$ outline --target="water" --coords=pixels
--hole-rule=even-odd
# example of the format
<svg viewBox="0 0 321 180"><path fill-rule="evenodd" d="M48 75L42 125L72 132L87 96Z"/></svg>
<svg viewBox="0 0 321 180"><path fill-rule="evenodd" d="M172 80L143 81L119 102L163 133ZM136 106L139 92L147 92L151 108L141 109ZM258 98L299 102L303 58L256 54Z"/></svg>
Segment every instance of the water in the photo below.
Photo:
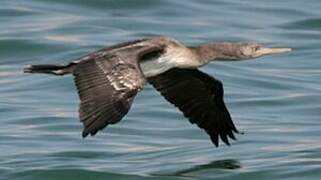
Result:
<svg viewBox="0 0 321 180"><path fill-rule="evenodd" d="M0 12L0 179L36 180L41 179L200 179L321 179L321 173L321 69L321 4L319 0L311 0L307 2L299 0L267 1L246 0L242 1L222 0L191 1L145 0L132 1L128 0L116 1L90 0L31 0L27 1L9 0L1 0ZM167 35L175 37L190 45L212 41L255 41L270 46L289 47L294 49L292 53L266 57L251 61L224 63L213 63L201 69L224 82L226 103L238 128L246 134L237 136L238 140L229 147L222 145L215 149L204 132L193 126L174 108L149 86L137 97L129 114L119 123L106 129L94 137L82 139L81 134L82 125L78 122L78 99L73 82L72 77L57 77L42 75L24 75L21 68L26 64L49 63L64 63L99 48L120 42L155 35Z"/></svg>

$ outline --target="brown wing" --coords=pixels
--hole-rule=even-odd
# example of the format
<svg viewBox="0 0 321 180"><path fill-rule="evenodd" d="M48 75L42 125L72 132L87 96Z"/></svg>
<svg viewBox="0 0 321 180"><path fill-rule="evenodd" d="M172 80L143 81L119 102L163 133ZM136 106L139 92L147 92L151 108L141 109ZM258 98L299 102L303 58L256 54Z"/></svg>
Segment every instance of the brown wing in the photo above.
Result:
<svg viewBox="0 0 321 180"><path fill-rule="evenodd" d="M192 123L196 123L201 128L205 130L209 135L213 143L217 146L219 141L218 138L220 137L222 141L229 145L228 137L235 139L233 132L238 132L232 121L231 117L223 101L223 86L221 82L206 74L196 69L181 69L175 68L154 77L148 78L148 82L152 84L168 101L178 107L190 121Z"/></svg>
<svg viewBox="0 0 321 180"><path fill-rule="evenodd" d="M143 88L145 81L145 79L138 64L140 59L149 54L154 54L155 51L158 52L165 47L151 44L152 45L141 43L148 40L148 39L141 40L120 44L96 51L73 62L76 66L73 71L78 92L81 101L79 111L80 120L82 121L84 126L83 137L85 137L89 134L94 135L100 130L104 128L109 124L114 124L121 120L128 112L137 92Z"/></svg>
<svg viewBox="0 0 321 180"><path fill-rule="evenodd" d="M114 124L121 120L124 115L126 115L129 110L133 100L138 91L143 87L145 80L139 68L134 64L129 63L125 60L118 56L112 55L113 56L94 57L96 58L85 61L79 62L73 73L75 77L75 83L77 87L79 95L81 101L79 111L79 116L84 125L83 136L85 138L88 134L95 135L99 129L100 130L104 128L109 124Z"/></svg>

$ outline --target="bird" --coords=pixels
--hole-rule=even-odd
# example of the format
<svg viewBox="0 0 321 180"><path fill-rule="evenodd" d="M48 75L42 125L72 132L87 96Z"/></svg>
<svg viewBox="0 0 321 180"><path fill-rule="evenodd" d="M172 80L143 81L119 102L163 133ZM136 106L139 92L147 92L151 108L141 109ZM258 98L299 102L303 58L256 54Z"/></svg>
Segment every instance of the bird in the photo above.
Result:
<svg viewBox="0 0 321 180"><path fill-rule="evenodd" d="M214 61L236 61L256 58L268 55L289 52L291 48L269 48L254 42L214 42L202 44L198 46L187 46L182 42L174 38L167 36L155 36L121 43L97 50L63 65L42 64L38 65L27 65L24 69L24 73L41 73L57 75L59 76L71 74L74 76L74 80L78 93L80 101L79 110L79 118L83 125L83 129L82 133L83 139L89 135L93 136L99 131L110 125L117 123L127 114L138 92L140 92L147 83L151 84L165 99L176 107L191 123L196 125L207 133L212 143L217 147L219 146L219 139L230 146L230 139L236 140L235 134L239 132L233 122L230 114L224 102L224 94L223 85L221 81L199 70L198 68Z"/></svg>

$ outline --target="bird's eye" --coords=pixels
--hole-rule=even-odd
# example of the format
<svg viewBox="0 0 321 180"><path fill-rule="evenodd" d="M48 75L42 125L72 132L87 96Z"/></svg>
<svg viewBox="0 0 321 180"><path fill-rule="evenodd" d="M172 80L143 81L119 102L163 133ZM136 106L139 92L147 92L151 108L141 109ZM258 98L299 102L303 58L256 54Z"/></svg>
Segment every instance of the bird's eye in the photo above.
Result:
<svg viewBox="0 0 321 180"><path fill-rule="evenodd" d="M254 49L254 51L256 51L260 49L260 46L256 46L252 49Z"/></svg>

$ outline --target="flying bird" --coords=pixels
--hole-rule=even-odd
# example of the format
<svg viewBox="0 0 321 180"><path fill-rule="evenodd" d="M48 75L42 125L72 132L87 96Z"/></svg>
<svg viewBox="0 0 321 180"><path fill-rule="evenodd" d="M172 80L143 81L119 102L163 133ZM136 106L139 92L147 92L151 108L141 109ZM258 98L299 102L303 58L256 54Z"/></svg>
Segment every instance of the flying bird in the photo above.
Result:
<svg viewBox="0 0 321 180"><path fill-rule="evenodd" d="M181 42L173 38L164 36L143 39L117 44L94 52L79 58L65 65L53 65L49 64L39 65L29 65L24 68L24 73L43 73L57 75L62 75L73 74L78 93L80 99L79 116L84 128L82 134L83 138L89 135L95 135L98 131L103 129L107 126L119 122L128 112L135 97L139 91L141 91L146 83L150 83L165 99L177 107L192 124L195 124L209 135L212 142L216 147L219 145L219 138L229 146L229 138L236 140L234 133L239 133L233 122L226 106L223 100L223 87L222 82L207 74L197 68L205 65L212 61L236 61L246 59L251 59L267 55L288 52L292 50L289 48L268 48L256 43L236 43L224 42L203 44L199 46L187 47Z"/></svg>

